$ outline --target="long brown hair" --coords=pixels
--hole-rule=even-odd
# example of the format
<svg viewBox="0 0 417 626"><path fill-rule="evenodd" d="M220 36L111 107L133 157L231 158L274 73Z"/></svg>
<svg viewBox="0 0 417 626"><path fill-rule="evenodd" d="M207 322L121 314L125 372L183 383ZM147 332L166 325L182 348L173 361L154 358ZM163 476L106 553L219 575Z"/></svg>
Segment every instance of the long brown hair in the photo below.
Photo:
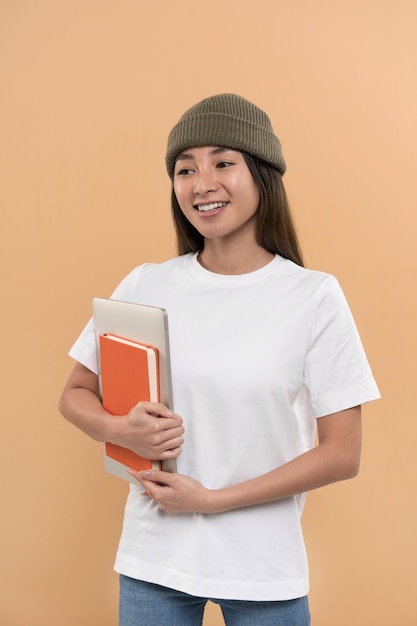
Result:
<svg viewBox="0 0 417 626"><path fill-rule="evenodd" d="M256 228L257 241L264 249L288 259L300 266L304 266L302 254L281 175L276 168L257 158L242 151L243 156L260 195L260 201L257 213ZM177 239L178 255L200 251L204 248L204 238L185 217L179 205L172 187L171 198L171 208Z"/></svg>

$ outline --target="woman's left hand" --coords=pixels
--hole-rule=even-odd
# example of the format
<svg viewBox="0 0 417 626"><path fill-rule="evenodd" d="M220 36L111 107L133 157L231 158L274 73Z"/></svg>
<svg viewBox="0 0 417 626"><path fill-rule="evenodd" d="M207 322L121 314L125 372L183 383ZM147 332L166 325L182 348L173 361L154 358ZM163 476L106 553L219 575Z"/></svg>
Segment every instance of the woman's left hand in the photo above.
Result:
<svg viewBox="0 0 417 626"><path fill-rule="evenodd" d="M210 511L210 496L213 492L207 489L197 481L191 478L181 474L164 472L159 470L145 471L139 471L129 470L129 474L133 476L144 488L142 495L152 498L158 505L161 510L171 514L180 513L205 513Z"/></svg>

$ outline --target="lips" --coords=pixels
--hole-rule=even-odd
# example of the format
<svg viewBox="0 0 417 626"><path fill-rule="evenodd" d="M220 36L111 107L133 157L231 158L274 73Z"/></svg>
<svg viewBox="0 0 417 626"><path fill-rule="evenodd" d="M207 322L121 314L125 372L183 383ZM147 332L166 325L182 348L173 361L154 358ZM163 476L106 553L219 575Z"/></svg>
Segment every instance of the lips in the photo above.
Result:
<svg viewBox="0 0 417 626"><path fill-rule="evenodd" d="M201 205L195 205L194 208L201 212L208 212L216 210L220 208L222 208L227 205L227 202L213 202L213 203Z"/></svg>

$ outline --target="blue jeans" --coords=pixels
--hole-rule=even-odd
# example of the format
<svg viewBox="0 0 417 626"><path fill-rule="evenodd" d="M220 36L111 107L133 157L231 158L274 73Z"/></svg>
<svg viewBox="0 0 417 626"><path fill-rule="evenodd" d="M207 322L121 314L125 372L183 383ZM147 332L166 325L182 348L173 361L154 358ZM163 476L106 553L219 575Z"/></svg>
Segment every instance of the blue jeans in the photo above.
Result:
<svg viewBox="0 0 417 626"><path fill-rule="evenodd" d="M122 575L120 579L120 601L119 626L202 626L204 609L208 599L194 596L154 584L136 580ZM215 603L220 605L224 618L226 626L310 626L310 620L307 596L297 599L285 601L250 601L211 599Z"/></svg>

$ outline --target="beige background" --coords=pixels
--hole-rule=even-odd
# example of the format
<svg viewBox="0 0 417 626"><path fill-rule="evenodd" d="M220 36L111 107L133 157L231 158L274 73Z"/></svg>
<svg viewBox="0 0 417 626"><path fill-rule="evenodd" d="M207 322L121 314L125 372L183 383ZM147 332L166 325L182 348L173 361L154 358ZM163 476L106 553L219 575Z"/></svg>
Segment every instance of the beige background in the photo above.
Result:
<svg viewBox="0 0 417 626"><path fill-rule="evenodd" d="M182 112L204 96L231 90L255 101L270 114L288 160L286 182L309 266L336 274L348 297L384 399L364 409L364 448L362 469L358 479L310 494L303 522L311 565L311 605L314 626L413 626L417 625L416 564L416 281L417 47L415 38L417 6L414 0L221 1L155 0L0 0L0 76L1 332L1 476L2 480L0 622L6 626L114 626L117 622L117 576L111 571L122 518L126 486L102 472L101 448L59 417L56 400L73 363L65 354L90 314L92 296L106 296L132 267L146 260L161 261L176 253L169 215L169 185L163 161L167 133ZM216 606L206 611L206 626L223 624Z"/></svg>

